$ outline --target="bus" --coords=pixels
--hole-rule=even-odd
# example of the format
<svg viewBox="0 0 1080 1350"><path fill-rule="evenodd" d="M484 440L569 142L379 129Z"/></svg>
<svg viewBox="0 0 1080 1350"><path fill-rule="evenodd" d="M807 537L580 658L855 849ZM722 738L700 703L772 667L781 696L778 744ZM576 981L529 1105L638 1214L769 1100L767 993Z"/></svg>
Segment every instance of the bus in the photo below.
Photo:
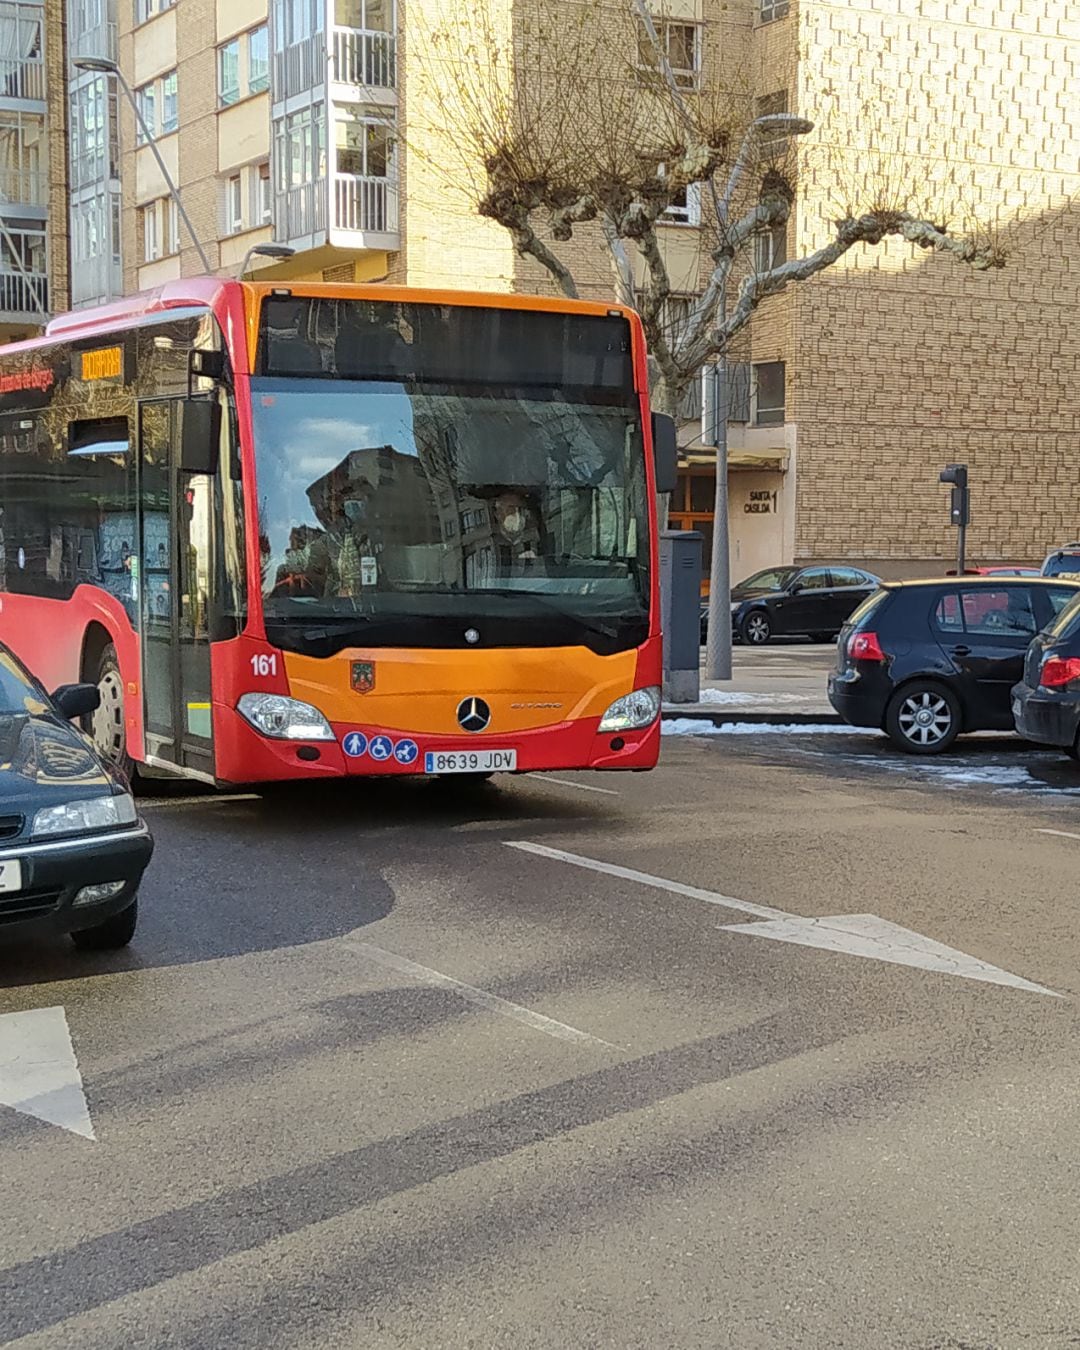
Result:
<svg viewBox="0 0 1080 1350"><path fill-rule="evenodd" d="M42 338L0 349L0 636L44 683L96 682L101 704L86 729L108 756L131 772L231 785L334 776L650 769L658 759L661 671L656 494L674 486L674 423L649 413L644 335L637 315L617 306L546 298L423 291L382 285L264 284L197 278L52 320Z"/></svg>

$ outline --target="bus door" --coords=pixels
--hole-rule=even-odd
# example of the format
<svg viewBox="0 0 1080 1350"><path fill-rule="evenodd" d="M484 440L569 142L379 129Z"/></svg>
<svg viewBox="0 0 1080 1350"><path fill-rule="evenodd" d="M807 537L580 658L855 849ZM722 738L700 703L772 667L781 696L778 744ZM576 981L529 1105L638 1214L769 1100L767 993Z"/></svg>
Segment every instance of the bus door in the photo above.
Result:
<svg viewBox="0 0 1080 1350"><path fill-rule="evenodd" d="M139 403L139 554L145 739L148 761L213 777L209 603L213 573L212 542L213 479L210 475L185 473L179 462L185 399L173 398Z"/></svg>

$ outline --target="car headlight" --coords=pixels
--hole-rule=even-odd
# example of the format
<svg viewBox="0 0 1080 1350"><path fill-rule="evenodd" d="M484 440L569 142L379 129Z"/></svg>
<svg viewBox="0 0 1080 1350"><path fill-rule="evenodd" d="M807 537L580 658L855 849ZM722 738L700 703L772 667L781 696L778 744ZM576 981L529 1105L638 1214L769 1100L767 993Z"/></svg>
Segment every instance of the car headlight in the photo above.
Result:
<svg viewBox="0 0 1080 1350"><path fill-rule="evenodd" d="M119 795L105 796L69 802L41 809L35 815L31 832L35 838L60 835L77 834L109 829L135 823L137 815L132 795L124 793Z"/></svg>
<svg viewBox="0 0 1080 1350"><path fill-rule="evenodd" d="M608 708L599 725L599 732L613 732L640 729L648 726L657 719L661 705L661 690L654 686L640 689L618 699Z"/></svg>
<svg viewBox="0 0 1080 1350"><path fill-rule="evenodd" d="M239 700L237 707L241 715L262 734L270 738L292 740L334 740L334 734L325 716L312 705L280 695L265 693L245 693Z"/></svg>

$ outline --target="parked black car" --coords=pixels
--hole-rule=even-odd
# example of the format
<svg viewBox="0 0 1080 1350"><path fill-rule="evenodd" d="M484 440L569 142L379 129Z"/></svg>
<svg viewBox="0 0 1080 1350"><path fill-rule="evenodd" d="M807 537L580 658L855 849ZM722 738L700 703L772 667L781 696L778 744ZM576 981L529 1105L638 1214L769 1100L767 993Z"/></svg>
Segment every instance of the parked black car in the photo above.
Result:
<svg viewBox="0 0 1080 1350"><path fill-rule="evenodd" d="M121 948L133 938L137 920L137 889L154 848L147 827L138 817L131 792L122 775L99 755L88 736L70 724L72 719L89 715L99 705L96 685L65 685L49 696L6 647L0 644L0 932L69 933L79 949Z"/></svg>
<svg viewBox="0 0 1080 1350"><path fill-rule="evenodd" d="M1080 593L1080 583L1042 579L972 578L887 583L852 616L839 637L837 670L829 677L828 696L835 710L851 725L882 728L899 747L912 753L929 754L946 751L961 732L1013 728L1011 692L1023 671L1025 656L1035 635Z"/></svg>
<svg viewBox="0 0 1080 1350"><path fill-rule="evenodd" d="M1066 576L1071 577L1080 577L1080 543L1069 543L1051 552L1044 561L1042 569L1042 575L1048 577Z"/></svg>
<svg viewBox="0 0 1080 1350"><path fill-rule="evenodd" d="M818 641L832 641L855 608L877 588L880 579L862 570L842 565L818 565L806 568L782 567L769 569L756 573L733 588L731 594L731 617L734 637L751 645L766 644L773 636L807 635ZM707 641L708 604L703 604L701 618L701 641Z"/></svg>
<svg viewBox="0 0 1080 1350"><path fill-rule="evenodd" d="M1017 731L1026 739L1042 744L1058 746L1075 758L1080 758L1080 596L1060 611L1056 618L1030 645L1025 661L1023 680L1013 689L1013 715Z"/></svg>

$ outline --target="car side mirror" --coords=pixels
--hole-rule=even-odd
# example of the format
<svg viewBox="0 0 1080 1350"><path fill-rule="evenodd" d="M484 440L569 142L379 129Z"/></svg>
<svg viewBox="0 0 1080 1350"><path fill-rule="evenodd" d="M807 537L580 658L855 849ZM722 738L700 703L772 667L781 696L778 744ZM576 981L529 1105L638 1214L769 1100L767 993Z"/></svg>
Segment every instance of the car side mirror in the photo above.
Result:
<svg viewBox="0 0 1080 1350"><path fill-rule="evenodd" d="M657 494L665 494L675 492L677 485L677 444L676 425L674 419L662 414L652 413L652 432L656 488Z"/></svg>
<svg viewBox="0 0 1080 1350"><path fill-rule="evenodd" d="M792 595L797 595L806 589L805 584L802 582L797 580L792 582L789 588L789 593Z"/></svg>
<svg viewBox="0 0 1080 1350"><path fill-rule="evenodd" d="M221 403L215 398L191 398L183 402L180 453L180 468L186 473L212 475L217 472L220 443L222 418Z"/></svg>
<svg viewBox="0 0 1080 1350"><path fill-rule="evenodd" d="M91 714L97 710L101 700L100 691L97 685L86 683L60 685L52 694L52 700L60 714L69 721Z"/></svg>

